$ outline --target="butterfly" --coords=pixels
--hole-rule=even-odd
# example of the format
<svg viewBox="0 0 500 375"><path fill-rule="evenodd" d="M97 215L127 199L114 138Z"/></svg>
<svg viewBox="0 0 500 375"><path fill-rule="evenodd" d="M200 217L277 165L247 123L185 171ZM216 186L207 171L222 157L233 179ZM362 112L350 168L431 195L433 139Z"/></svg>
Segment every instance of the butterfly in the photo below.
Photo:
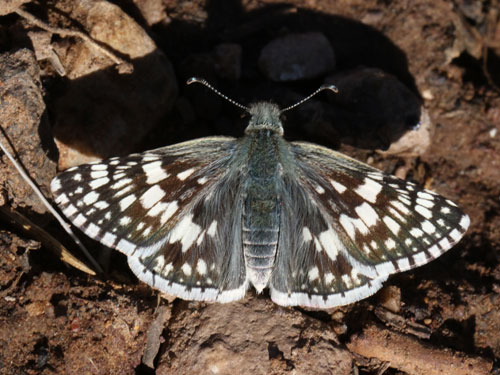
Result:
<svg viewBox="0 0 500 375"><path fill-rule="evenodd" d="M243 138L207 137L123 157L119 157L71 168L54 178L50 186L56 202L67 218L87 235L107 246L126 254L130 268L140 280L163 292L188 300L230 302L243 298L251 285L259 293L269 287L271 300L280 305L326 308L353 303L374 294L391 274L409 270L427 263L443 254L461 239L469 225L469 218L451 201L328 148L304 142L287 142L283 137L283 127L279 116L285 111L268 102L259 102L246 107L229 100L248 111L250 119ZM223 96L205 81L193 78L190 83L198 81ZM318 91L335 87L322 86Z"/></svg>

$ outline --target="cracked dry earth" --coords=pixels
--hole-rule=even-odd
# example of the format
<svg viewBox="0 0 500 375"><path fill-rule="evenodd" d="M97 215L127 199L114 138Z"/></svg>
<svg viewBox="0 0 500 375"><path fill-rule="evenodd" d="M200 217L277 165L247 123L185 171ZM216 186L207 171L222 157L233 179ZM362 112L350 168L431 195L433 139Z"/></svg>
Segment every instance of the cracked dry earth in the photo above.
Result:
<svg viewBox="0 0 500 375"><path fill-rule="evenodd" d="M497 1L318 1L182 1L136 0L127 2L50 0L35 2L20 0L0 3L0 138L16 155L47 197L49 184L58 171L77 164L115 155L124 155L208 135L242 136L245 123L240 111L201 88L187 88L184 83L191 75L202 76L240 103L271 99L282 105L298 101L324 82L335 83L342 94L334 99L320 95L287 114L285 132L287 139L312 141L346 153L387 172L423 185L454 201L471 217L471 229L457 246L426 266L390 277L381 292L356 304L325 310L278 307L266 296L249 292L244 300L226 305L182 301L156 292L138 281L128 269L125 257L85 238L85 244L106 271L101 276L80 264L85 259L2 154L0 169L0 374L301 374L426 375L497 374L500 355L500 132L500 63L500 25ZM79 38L42 29L15 10L22 9L51 26L82 31L133 65L133 73L123 73L109 57ZM301 70L289 72L287 61L296 57ZM81 260L73 259L58 246L60 242Z"/></svg>

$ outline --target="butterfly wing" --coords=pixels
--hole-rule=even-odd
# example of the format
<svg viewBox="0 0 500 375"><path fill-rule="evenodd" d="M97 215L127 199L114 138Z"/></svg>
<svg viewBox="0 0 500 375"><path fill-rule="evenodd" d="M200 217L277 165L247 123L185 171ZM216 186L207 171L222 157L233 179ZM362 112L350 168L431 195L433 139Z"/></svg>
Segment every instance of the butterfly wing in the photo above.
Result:
<svg viewBox="0 0 500 375"><path fill-rule="evenodd" d="M51 186L56 202L72 223L91 237L110 247L125 253L132 271L142 280L160 290L185 299L227 302L244 297L247 287L240 233L241 219L236 213L241 211L241 174L238 168L233 168L238 144L233 138L213 137L178 144L139 154L71 168L54 179Z"/></svg>
<svg viewBox="0 0 500 375"><path fill-rule="evenodd" d="M370 166L323 147L296 141L290 145L296 164L283 176L282 197L281 229L276 266L271 282L271 297L277 303L283 305L301 305L324 308L351 303L375 293L390 274L408 270L431 261L453 246L464 234L469 224L469 218L451 202L432 192L418 188L413 184L384 173Z"/></svg>

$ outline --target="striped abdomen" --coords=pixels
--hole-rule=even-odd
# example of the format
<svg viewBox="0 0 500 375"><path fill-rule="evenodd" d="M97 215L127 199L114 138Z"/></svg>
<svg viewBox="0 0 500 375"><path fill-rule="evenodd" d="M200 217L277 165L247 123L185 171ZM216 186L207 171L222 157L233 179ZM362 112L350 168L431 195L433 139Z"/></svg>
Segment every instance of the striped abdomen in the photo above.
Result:
<svg viewBox="0 0 500 375"><path fill-rule="evenodd" d="M254 286L259 293L267 286L274 264L278 244L279 234L279 218L280 214L279 205L273 186L274 179L269 180L251 181L248 188L244 206L242 239L248 279Z"/></svg>

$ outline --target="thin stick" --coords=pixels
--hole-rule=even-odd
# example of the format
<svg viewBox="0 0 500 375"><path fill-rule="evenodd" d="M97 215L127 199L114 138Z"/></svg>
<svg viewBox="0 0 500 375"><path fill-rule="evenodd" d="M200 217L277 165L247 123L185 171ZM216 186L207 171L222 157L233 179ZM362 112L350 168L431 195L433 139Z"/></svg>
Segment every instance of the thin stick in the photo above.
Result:
<svg viewBox="0 0 500 375"><path fill-rule="evenodd" d="M22 167L5 147L3 143L0 140L0 147L7 156L22 177L30 186L50 212L54 215L59 222L63 228L73 239L83 252L87 258L92 264L98 272L103 273L103 270L83 244L73 232L70 226L62 217L51 205L48 201L44 196L38 187L32 180L25 171L23 167Z"/></svg>
<svg viewBox="0 0 500 375"><path fill-rule="evenodd" d="M110 58L118 67L120 73L133 73L133 65L130 63L122 59L115 54L108 48L100 44L84 33L79 31L61 28L52 26L42 21L31 14L19 8L14 11L16 13L38 27L49 32L63 36L71 36L80 38L94 47L101 53Z"/></svg>
<svg viewBox="0 0 500 375"><path fill-rule="evenodd" d="M53 252L59 259L77 269L90 275L95 276L96 272L75 256L55 238L50 234L39 226L35 224L26 217L11 207L0 206L0 215L12 222L12 224L23 230L31 237L42 243L43 246Z"/></svg>

